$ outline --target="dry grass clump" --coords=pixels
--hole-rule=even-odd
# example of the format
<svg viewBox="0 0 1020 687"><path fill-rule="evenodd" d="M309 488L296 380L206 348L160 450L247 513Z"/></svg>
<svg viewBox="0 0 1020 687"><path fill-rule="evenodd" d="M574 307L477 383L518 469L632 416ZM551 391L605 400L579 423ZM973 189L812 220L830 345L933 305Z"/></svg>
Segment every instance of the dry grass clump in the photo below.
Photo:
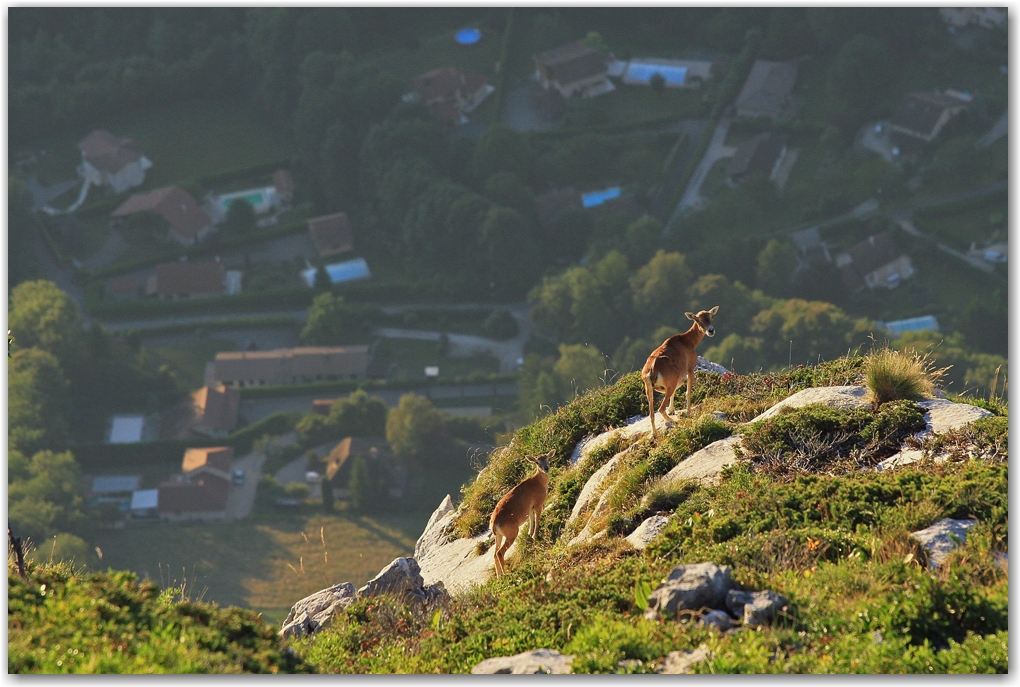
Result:
<svg viewBox="0 0 1020 687"><path fill-rule="evenodd" d="M937 384L948 368L936 369L929 355L914 353L909 355L887 348L883 348L872 352L866 356L864 364L864 380L876 409L884 403L897 400L908 400L915 401L932 397Z"/></svg>

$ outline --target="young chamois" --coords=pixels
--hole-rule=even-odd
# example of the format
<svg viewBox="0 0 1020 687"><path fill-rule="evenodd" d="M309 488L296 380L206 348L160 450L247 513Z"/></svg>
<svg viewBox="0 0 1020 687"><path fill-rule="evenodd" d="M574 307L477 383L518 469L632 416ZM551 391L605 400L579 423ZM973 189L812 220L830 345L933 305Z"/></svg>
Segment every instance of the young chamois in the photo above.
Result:
<svg viewBox="0 0 1020 687"><path fill-rule="evenodd" d="M540 514L547 496L549 480L549 455L543 455L536 458L527 458L538 466L538 472L522 481L508 492L496 505L490 519L490 527L495 539L494 556L497 578L505 573L504 554L517 538L519 529L525 522L529 522L529 532L532 539L536 536Z"/></svg>
<svg viewBox="0 0 1020 687"><path fill-rule="evenodd" d="M665 395L658 410L667 421L672 420L673 404L675 392L682 378L686 376L687 386L686 414L690 415L691 390L697 358L696 347L705 335L712 337L715 333L713 319L720 306L716 306L709 310L703 310L697 313L685 312L686 317L694 322L688 331L670 337L650 354L641 372L649 405L649 410L654 440L658 440L655 418L654 390L663 391Z"/></svg>

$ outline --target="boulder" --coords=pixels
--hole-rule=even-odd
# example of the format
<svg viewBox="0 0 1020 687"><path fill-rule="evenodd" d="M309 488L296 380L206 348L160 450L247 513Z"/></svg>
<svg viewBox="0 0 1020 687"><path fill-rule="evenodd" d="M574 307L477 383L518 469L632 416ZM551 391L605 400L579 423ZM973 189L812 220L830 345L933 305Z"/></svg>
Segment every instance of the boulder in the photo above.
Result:
<svg viewBox="0 0 1020 687"><path fill-rule="evenodd" d="M573 521L577 519L582 512L588 505L603 484L607 477L616 469L620 462L619 454L612 458L604 465L594 472L584 485L573 507L570 515L567 520L566 525L570 525Z"/></svg>
<svg viewBox="0 0 1020 687"><path fill-rule="evenodd" d="M864 408L873 406L871 402L867 397L868 391L864 386L832 386L828 387L815 387L802 390L781 401L751 420L751 423L766 419L780 413L783 408L797 408L814 404L821 404L831 407L841 409Z"/></svg>
<svg viewBox="0 0 1020 687"><path fill-rule="evenodd" d="M748 626L758 626L770 623L775 617L788 603L785 597L770 590L754 591L730 590L726 597L726 605L735 616L743 616L743 623Z"/></svg>
<svg viewBox="0 0 1020 687"><path fill-rule="evenodd" d="M431 517L416 545L415 550L420 572L426 587L442 582L446 591L455 597L488 580L495 571L491 550L481 556L477 553L479 546L491 537L491 532L487 530L473 537L448 540L448 534L453 525L456 512L452 506L452 500L448 494ZM510 550L516 546L516 541Z"/></svg>
<svg viewBox="0 0 1020 687"><path fill-rule="evenodd" d="M739 435L733 435L710 444L682 461L661 478L663 482L686 480L694 480L707 485L714 485L718 483L723 468L734 463L737 460L735 450L739 445L741 439Z"/></svg>
<svg viewBox="0 0 1020 687"><path fill-rule="evenodd" d="M448 530L452 527L455 511L451 497L449 493L431 516L422 533L416 543L414 551L414 558L419 561L423 560L429 553L446 542Z"/></svg>
<svg viewBox="0 0 1020 687"><path fill-rule="evenodd" d="M953 429L958 429L975 420L992 415L990 411L979 407L963 403L956 403L943 399L932 399L919 402L918 405L925 409L928 426L922 435L934 432L938 434L945 433Z"/></svg>
<svg viewBox="0 0 1020 687"><path fill-rule="evenodd" d="M357 591L358 598L373 597L384 593L401 596L411 592L421 592L425 585L418 562L414 558L398 557L383 569L373 578Z"/></svg>
<svg viewBox="0 0 1020 687"><path fill-rule="evenodd" d="M672 651L666 657L662 666L654 672L661 674L684 674L692 672L693 666L696 664L710 659L712 655L710 651L704 645L692 651Z"/></svg>
<svg viewBox="0 0 1020 687"><path fill-rule="evenodd" d="M283 637L300 637L311 634L327 624L333 614L345 608L356 600L357 594L353 584L346 582L319 591L302 599L295 604L282 624L279 634Z"/></svg>
<svg viewBox="0 0 1020 687"><path fill-rule="evenodd" d="M502 657L496 657L484 660L472 668L471 674L571 674L573 655L562 655L558 651L547 649L537 649L512 656Z"/></svg>
<svg viewBox="0 0 1020 687"><path fill-rule="evenodd" d="M603 490L598 502L592 510L582 531L579 533L568 542L568 546L572 546L583 543L595 537L596 533L595 527L602 516L609 511L609 498L612 491L616 484L615 481Z"/></svg>
<svg viewBox="0 0 1020 687"><path fill-rule="evenodd" d="M705 608L715 609L722 607L728 593L733 586L730 566L719 566L713 563L708 562L699 564L677 565L663 582L648 596L648 607L645 613L645 618L656 620L660 615L673 616L679 611L684 610L696 611Z"/></svg>
<svg viewBox="0 0 1020 687"><path fill-rule="evenodd" d="M706 613L698 620L698 624L715 629L720 632L724 632L734 626L734 620L727 612L720 610L713 610Z"/></svg>
<svg viewBox="0 0 1020 687"><path fill-rule="evenodd" d="M643 521L626 539L635 549L642 550L646 548L665 527L669 520L668 516L654 515Z"/></svg>
<svg viewBox="0 0 1020 687"><path fill-rule="evenodd" d="M960 544L965 543L967 531L979 522L973 519L959 520L945 518L924 529L911 533L911 537L917 540L928 553L930 567L934 569L940 567L947 559L952 551Z"/></svg>
<svg viewBox="0 0 1020 687"><path fill-rule="evenodd" d="M727 373L728 369L721 365L710 361L699 355L696 363L695 370L698 371L721 375Z"/></svg>

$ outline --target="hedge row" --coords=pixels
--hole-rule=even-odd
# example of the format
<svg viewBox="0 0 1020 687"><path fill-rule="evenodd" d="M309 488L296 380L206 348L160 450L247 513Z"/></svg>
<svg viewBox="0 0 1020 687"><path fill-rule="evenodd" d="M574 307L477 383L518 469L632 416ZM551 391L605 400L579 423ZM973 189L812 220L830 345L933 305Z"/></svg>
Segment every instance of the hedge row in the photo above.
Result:
<svg viewBox="0 0 1020 687"><path fill-rule="evenodd" d="M279 315L275 316L228 318L198 322L189 322L137 329L137 333L143 337L150 337L195 332L200 329L207 331L214 331L238 329L273 328L296 328L302 325L300 321L292 317Z"/></svg>
<svg viewBox="0 0 1020 687"><path fill-rule="evenodd" d="M244 455L250 451L254 442L265 434L278 435L292 430L303 414L296 411L281 411L237 431L223 439L205 438L188 440L174 439L126 444L113 444L95 443L75 445L70 448L80 466L85 469L94 469L118 467L128 468L142 464L149 465L161 463L180 464L186 449L193 447L218 446L232 446L235 450L235 456Z"/></svg>
<svg viewBox="0 0 1020 687"><path fill-rule="evenodd" d="M494 96L495 102L493 120L494 124L499 122L503 104L505 99L506 83L507 74L509 70L510 49L514 24L514 11L512 7L507 10L506 24L503 35L498 63L500 67L499 72L496 77L495 92Z"/></svg>
<svg viewBox="0 0 1020 687"><path fill-rule="evenodd" d="M291 309L303 309L309 307L315 294L311 289L303 286L294 286L261 291L227 295L175 300L104 301L90 304L88 309L91 315L97 318L110 321L163 316L209 314L228 312Z"/></svg>
<svg viewBox="0 0 1020 687"><path fill-rule="evenodd" d="M357 381L351 380L282 385L271 385L256 387L246 387L239 390L242 400L348 393L361 389L368 391L379 390L409 391L424 388L428 383L420 379L405 379L383 380L377 379ZM496 384L516 381L518 376L511 374L477 374L438 379L438 384Z"/></svg>

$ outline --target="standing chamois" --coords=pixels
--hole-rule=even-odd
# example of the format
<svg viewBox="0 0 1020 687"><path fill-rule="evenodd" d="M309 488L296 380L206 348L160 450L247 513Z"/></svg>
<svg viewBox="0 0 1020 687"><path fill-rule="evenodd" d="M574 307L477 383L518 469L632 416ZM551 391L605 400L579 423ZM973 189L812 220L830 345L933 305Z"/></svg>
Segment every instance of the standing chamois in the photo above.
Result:
<svg viewBox="0 0 1020 687"><path fill-rule="evenodd" d="M654 440L659 440L655 423L654 391L658 390L666 393L658 410L668 422L672 419L674 394L682 378L686 376L687 386L686 415L690 415L691 390L697 358L696 347L705 335L711 337L715 334L713 319L720 306L716 306L709 310L703 310L697 313L685 312L686 317L694 322L688 331L670 337L651 353L643 367L641 374L648 400L650 417Z"/></svg>
<svg viewBox="0 0 1020 687"><path fill-rule="evenodd" d="M548 494L550 454L528 459L539 468L538 472L521 482L509 491L496 505L490 519L490 528L495 538L494 557L497 577L505 574L504 565L504 554L517 538L519 529L525 522L529 522L529 533L532 538L536 537L539 517Z"/></svg>

